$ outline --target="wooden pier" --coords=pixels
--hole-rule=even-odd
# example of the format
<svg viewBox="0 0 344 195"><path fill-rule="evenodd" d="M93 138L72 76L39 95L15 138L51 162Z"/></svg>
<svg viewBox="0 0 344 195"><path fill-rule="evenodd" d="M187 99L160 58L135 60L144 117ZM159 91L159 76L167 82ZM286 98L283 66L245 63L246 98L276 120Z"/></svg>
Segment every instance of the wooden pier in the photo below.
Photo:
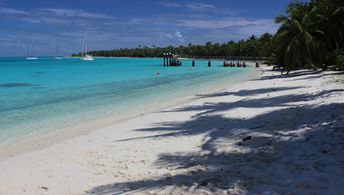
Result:
<svg viewBox="0 0 344 195"><path fill-rule="evenodd" d="M163 66L182 66L182 63L180 59L179 61L179 56L178 54L168 53L163 53ZM224 58L223 59L223 67L247 67L247 60L228 60ZM193 58L191 66L194 67L196 66L195 58L194 60ZM209 58L208 61L208 67L212 67L212 62ZM256 67L259 67L259 65L257 61L256 62ZM197 59L201 59L203 58L199 58ZM215 60L219 60L221 59L217 59Z"/></svg>
<svg viewBox="0 0 344 195"><path fill-rule="evenodd" d="M247 67L247 65L245 61L223 61L223 67Z"/></svg>
<svg viewBox="0 0 344 195"><path fill-rule="evenodd" d="M179 61L179 56L177 54L167 53L163 53L163 66L181 66L182 64L180 60Z"/></svg>

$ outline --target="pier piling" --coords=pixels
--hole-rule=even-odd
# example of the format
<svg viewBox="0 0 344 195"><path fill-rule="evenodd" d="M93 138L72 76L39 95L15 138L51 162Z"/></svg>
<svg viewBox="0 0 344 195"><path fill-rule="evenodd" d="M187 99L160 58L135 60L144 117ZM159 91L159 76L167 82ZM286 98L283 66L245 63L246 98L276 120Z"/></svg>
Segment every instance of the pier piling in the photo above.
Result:
<svg viewBox="0 0 344 195"><path fill-rule="evenodd" d="M163 53L163 66L182 66L182 63L180 59L179 61L179 56L178 54L168 53Z"/></svg>

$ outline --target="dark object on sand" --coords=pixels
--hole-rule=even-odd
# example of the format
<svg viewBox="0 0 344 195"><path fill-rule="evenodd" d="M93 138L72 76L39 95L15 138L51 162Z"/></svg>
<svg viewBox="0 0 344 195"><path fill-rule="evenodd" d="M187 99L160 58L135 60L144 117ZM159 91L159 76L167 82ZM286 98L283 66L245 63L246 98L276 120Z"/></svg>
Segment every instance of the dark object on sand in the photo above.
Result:
<svg viewBox="0 0 344 195"><path fill-rule="evenodd" d="M203 186L207 186L209 184L208 181L204 180L206 181L201 182L201 184L199 185Z"/></svg>
<svg viewBox="0 0 344 195"><path fill-rule="evenodd" d="M253 139L253 137L251 136L247 136L243 138L242 137L242 141L248 141Z"/></svg>
<svg viewBox="0 0 344 195"><path fill-rule="evenodd" d="M273 71L280 70L284 69L285 68L281 65L276 65L274 66L273 67Z"/></svg>
<svg viewBox="0 0 344 195"><path fill-rule="evenodd" d="M259 68L259 64L260 63L256 62L256 68Z"/></svg>

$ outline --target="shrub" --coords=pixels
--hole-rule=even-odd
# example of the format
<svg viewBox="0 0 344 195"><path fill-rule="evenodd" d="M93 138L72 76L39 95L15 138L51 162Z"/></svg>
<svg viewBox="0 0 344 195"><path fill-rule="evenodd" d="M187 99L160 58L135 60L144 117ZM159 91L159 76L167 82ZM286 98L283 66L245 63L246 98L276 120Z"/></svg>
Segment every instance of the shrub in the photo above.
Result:
<svg viewBox="0 0 344 195"><path fill-rule="evenodd" d="M336 64L339 69L343 70L344 68L344 52L343 51L337 55L336 58Z"/></svg>
<svg viewBox="0 0 344 195"><path fill-rule="evenodd" d="M329 53L328 57L327 64L332 65L339 69L344 69L344 53L342 49L337 49L333 50L333 51Z"/></svg>

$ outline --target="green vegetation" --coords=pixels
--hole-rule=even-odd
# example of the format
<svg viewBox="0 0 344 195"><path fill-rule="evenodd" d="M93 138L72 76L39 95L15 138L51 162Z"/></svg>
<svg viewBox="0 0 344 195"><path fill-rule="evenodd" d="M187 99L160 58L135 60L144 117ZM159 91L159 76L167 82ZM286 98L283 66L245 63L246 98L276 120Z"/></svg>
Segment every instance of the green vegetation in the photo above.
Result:
<svg viewBox="0 0 344 195"><path fill-rule="evenodd" d="M194 45L190 43L186 46L181 45L176 47L171 45L167 47L163 48L154 46L150 47L145 46L131 49L125 48L118 49L105 51L92 51L88 53L94 56L117 57L162 57L164 52L178 53L181 57L200 57L204 58L209 57L237 56L258 58L256 57L269 56L272 50L271 40L273 36L269 33L265 33L259 38L252 35L249 39L245 40L241 40L237 42L232 41L225 43L214 43L209 42L204 45ZM76 56L81 54L79 52Z"/></svg>
<svg viewBox="0 0 344 195"><path fill-rule="evenodd" d="M183 57L224 58L241 59L263 59L272 64L276 64L288 72L300 68L319 68L326 69L330 67L335 67L338 69L344 69L344 0L312 0L307 3L299 3L301 2L291 3L287 8L286 15L279 16L275 18L275 22L281 25L277 33L274 35L267 33L258 38L253 35L248 39L235 42L231 41L226 43L213 43L209 42L204 45L194 45L190 43L186 46L170 46L163 48L154 46L150 47L145 46L132 49L125 48L106 51L93 51L89 53L94 56L137 57L161 57L164 52L178 53Z"/></svg>
<svg viewBox="0 0 344 195"><path fill-rule="evenodd" d="M326 69L331 65L337 65L338 68L343 68L342 61L343 63L344 25L344 1L340 0L314 0L309 3L293 3L288 6L286 16L280 16L276 17L275 21L282 25L274 37L274 49L275 63L282 65L288 71L300 68L321 68Z"/></svg>

